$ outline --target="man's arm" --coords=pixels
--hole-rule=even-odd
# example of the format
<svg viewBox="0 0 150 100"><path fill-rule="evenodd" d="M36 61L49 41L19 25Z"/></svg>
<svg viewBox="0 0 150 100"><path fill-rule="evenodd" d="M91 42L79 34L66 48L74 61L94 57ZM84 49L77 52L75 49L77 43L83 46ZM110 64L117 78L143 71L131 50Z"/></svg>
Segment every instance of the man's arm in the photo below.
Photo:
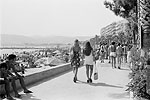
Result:
<svg viewBox="0 0 150 100"><path fill-rule="evenodd" d="M16 76L20 76L14 66L16 65L12 65L9 67L13 69L12 70L15 74ZM10 71L9 72L14 76Z"/></svg>
<svg viewBox="0 0 150 100"><path fill-rule="evenodd" d="M73 47L70 48L70 53L72 53L73 49Z"/></svg>
<svg viewBox="0 0 150 100"><path fill-rule="evenodd" d="M8 74L9 75L13 77L15 76L8 70L7 72Z"/></svg>

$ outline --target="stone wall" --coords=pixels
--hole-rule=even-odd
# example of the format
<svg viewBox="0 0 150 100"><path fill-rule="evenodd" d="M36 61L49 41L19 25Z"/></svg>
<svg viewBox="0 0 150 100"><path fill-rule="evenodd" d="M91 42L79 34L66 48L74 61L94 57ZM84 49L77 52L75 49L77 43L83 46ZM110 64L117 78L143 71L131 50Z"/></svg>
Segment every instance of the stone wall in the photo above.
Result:
<svg viewBox="0 0 150 100"><path fill-rule="evenodd" d="M39 71L36 71L32 73L28 73L23 76L25 76L24 79L25 83L27 87L39 82L43 80L53 78L63 74L72 70L72 68L70 64L71 63L66 63L68 64L64 64L53 67L54 68L50 67L50 68ZM0 94L3 93L4 93L4 86L2 85L0 85ZM16 81L17 89L21 89L21 87L19 81L19 80ZM83 65L83 62L81 62L81 65ZM12 92L12 87L11 90Z"/></svg>

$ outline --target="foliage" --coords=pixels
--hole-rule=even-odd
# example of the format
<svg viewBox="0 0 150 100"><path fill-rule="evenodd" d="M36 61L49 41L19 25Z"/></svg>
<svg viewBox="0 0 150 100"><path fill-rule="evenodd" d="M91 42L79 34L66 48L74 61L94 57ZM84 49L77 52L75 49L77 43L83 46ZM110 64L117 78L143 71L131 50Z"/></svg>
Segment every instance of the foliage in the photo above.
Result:
<svg viewBox="0 0 150 100"><path fill-rule="evenodd" d="M137 11L136 7L137 9L137 0L113 0L113 2L105 1L104 4L106 7L107 8L108 8L112 11L118 16L118 15L124 18L128 18L132 16L133 17L132 13L133 14L135 14Z"/></svg>
<svg viewBox="0 0 150 100"><path fill-rule="evenodd" d="M135 49L133 51L135 52L131 53L131 55L134 54L134 55L135 56L131 57L132 63L132 71L129 75L129 76L131 80L129 84L128 83L128 87L127 91L132 91L134 95L134 97L139 98L144 98L150 100L150 96L147 92L146 87L147 77L146 73L147 69L145 65L146 63L146 58L144 57L140 57L140 52L137 52L139 51ZM132 36L134 37L134 42L138 43L139 42L138 40L139 36L138 31L138 11L137 0L113 0L113 2L111 2L105 1L104 4L106 7L107 8L114 12L115 15L120 16L126 19L130 22L129 26L132 32ZM140 21L143 21L146 26L148 22L147 18L142 16L148 16L150 9L149 7L142 6L141 8L141 5L148 5L150 4L149 0L141 0L140 2L141 12ZM150 27L146 27L146 30L150 29L148 28Z"/></svg>
<svg viewBox="0 0 150 100"><path fill-rule="evenodd" d="M128 83L127 87L128 85L128 89L125 91L131 91L133 92L133 96L137 98L144 98L149 100L150 99L150 95L147 93L146 88L147 75L146 74L147 68L145 66L146 62L146 58L144 57L140 57L140 50L134 49L130 50L132 51L131 57L132 59L131 58L132 62L132 66L131 68L132 72L129 74L129 78L132 80ZM133 53L134 56L132 56Z"/></svg>
<svg viewBox="0 0 150 100"><path fill-rule="evenodd" d="M113 2L105 1L104 3L105 7L109 9L114 12L115 15L118 16L122 17L126 19L130 22L129 26L132 31L132 35L135 42L136 41L135 34L137 35L138 31L138 23L137 25L138 20L136 19L138 19L137 6L137 0L113 0Z"/></svg>

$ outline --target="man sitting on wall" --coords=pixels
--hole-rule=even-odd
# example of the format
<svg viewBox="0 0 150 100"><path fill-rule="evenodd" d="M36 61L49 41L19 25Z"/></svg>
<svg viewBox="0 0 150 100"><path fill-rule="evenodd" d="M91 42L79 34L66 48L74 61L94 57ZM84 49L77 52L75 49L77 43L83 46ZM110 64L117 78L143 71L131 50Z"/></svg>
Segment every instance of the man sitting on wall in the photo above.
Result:
<svg viewBox="0 0 150 100"><path fill-rule="evenodd" d="M19 79L22 89L23 87L24 93L32 93L32 91L28 90L25 85L25 83L23 78L24 77L20 75L15 68L16 61L15 63L16 59L16 55L12 54L10 54L7 58L6 62L9 72L9 74L11 77L12 86L15 93L15 97L20 98L21 96L22 95L18 94L15 81L17 80L15 79Z"/></svg>

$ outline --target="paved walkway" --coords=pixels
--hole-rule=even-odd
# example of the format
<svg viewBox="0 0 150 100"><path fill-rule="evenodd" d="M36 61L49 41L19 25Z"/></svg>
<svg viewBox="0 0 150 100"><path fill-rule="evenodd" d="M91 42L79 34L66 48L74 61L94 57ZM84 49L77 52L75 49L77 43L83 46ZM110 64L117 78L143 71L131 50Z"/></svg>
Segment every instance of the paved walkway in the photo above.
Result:
<svg viewBox="0 0 150 100"><path fill-rule="evenodd" d="M50 79L48 81L44 81L35 85L29 89L35 93L31 94L24 94L23 92L19 93L23 96L22 100L129 100L129 94L125 91L127 83L129 82L128 75L129 71L125 64L124 65L121 70L117 69L112 69L110 64L106 63L108 62L106 60L105 63L100 64L99 68L98 66L99 74L99 79L95 81L93 79L93 83L89 84L86 83L87 78L86 80L85 68L84 66L79 69L78 76L79 82L77 83L73 83L73 73L71 72L67 73L56 78ZM21 99L16 99L19 100Z"/></svg>

